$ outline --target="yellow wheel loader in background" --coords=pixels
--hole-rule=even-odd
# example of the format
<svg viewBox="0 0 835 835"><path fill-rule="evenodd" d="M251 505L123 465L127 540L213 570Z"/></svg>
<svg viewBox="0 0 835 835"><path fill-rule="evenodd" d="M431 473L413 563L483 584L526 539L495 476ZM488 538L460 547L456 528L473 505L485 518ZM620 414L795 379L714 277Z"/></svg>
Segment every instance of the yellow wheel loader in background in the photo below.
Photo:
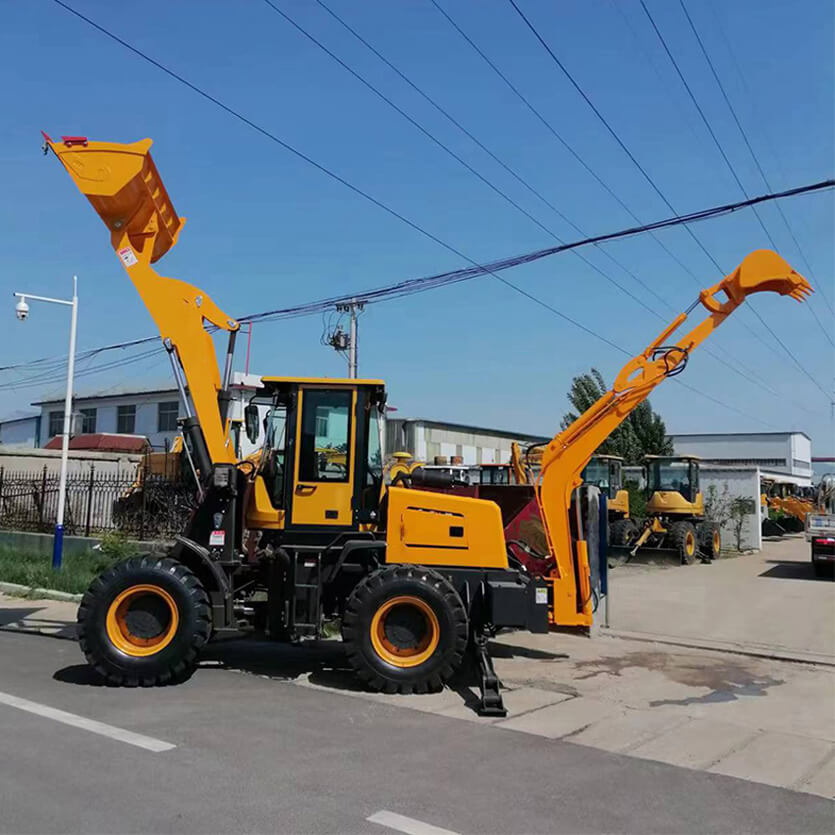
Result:
<svg viewBox="0 0 835 835"><path fill-rule="evenodd" d="M718 558L721 550L721 532L718 524L706 519L703 496L699 484L699 459L694 456L661 456L651 455L644 458L644 470L647 496L646 515L641 525L635 524L625 533L624 541L612 544L626 548L632 557L642 550L647 553L664 551L672 553L683 564L691 564L700 558L710 560Z"/></svg>
<svg viewBox="0 0 835 835"><path fill-rule="evenodd" d="M254 441L260 421L258 405L268 408L266 442L259 456L238 461L230 433L230 382L238 323L193 284L160 275L152 266L175 245L183 226L150 156L150 139L131 144L95 142L76 136L46 143L107 226L112 248L157 325L184 405L183 435L198 478L199 503L188 526L165 557L138 556L115 565L93 581L78 609L78 637L89 663L110 683L133 686L181 680L195 668L201 648L211 637L249 632L284 641L319 637L326 621L339 619L350 665L369 687L391 693L423 692L443 686L471 652L481 669L482 714L505 714L486 639L501 627L543 632L558 626L588 627L592 622L589 539L592 532L570 509L582 483L580 474L599 445L664 379L683 370L691 352L754 292L772 291L801 300L812 288L782 258L770 251L753 252L726 278L702 292L695 302L620 371L612 389L546 446L535 485L523 488L534 498L546 538L545 568L535 574L509 555L498 488L496 501L431 491L433 473L404 465L388 485L384 483L381 440L386 394L382 380L265 376L244 412L247 435ZM229 334L224 371L221 375L208 325ZM696 307L704 308L706 317L671 345L669 340ZM339 460L321 450L339 450Z"/></svg>

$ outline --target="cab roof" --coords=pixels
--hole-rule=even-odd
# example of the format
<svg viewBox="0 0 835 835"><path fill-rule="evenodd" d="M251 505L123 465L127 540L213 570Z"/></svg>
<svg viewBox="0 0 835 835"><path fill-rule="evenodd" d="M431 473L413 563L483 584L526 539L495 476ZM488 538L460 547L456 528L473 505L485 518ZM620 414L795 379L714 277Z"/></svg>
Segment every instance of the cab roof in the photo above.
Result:
<svg viewBox="0 0 835 835"><path fill-rule="evenodd" d="M699 461L704 460L700 457L695 455L684 454L682 455L645 455L643 460L668 460Z"/></svg>
<svg viewBox="0 0 835 835"><path fill-rule="evenodd" d="M383 380L376 379L356 378L326 378L304 377L274 376L262 376L261 381L265 384L296 384L311 385L334 386L367 386L382 387L385 385Z"/></svg>

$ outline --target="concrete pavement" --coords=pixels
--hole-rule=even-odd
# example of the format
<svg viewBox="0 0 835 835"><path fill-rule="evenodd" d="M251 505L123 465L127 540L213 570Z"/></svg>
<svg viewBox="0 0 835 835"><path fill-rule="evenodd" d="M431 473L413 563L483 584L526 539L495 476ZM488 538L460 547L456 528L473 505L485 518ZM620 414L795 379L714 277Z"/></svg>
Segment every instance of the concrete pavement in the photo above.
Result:
<svg viewBox="0 0 835 835"><path fill-rule="evenodd" d="M320 689L295 686L259 675L238 675L210 656L192 680L174 688L118 689L99 686L71 642L0 631L0 690L175 745L157 754L0 704L0 832L380 832L395 831L373 822L383 810L455 833L706 832L831 832L834 806L824 799L756 784L720 774L694 771L581 746L359 699L325 686L337 671L330 660L338 644L307 653L306 661L290 648L282 666L316 665Z"/></svg>
<svg viewBox="0 0 835 835"><path fill-rule="evenodd" d="M504 720L479 719L473 711L474 691L458 683L455 688L427 696L395 697L364 692L347 668L339 643L329 642L298 648L250 641L209 646L195 681L204 680L206 671L218 667L373 702L501 728L702 771L720 773L831 798L835 794L835 654L829 652L835 640L835 585L814 579L799 541L769 543L764 553L679 569L618 569L613 572L614 622L641 626L641 640L613 638L603 630L592 639L566 634L532 635L517 633L500 636L492 645L496 668L503 681L509 716ZM66 638L74 637L75 605L56 601L32 601L0 597L0 630L31 630ZM709 651L682 646L700 641L735 648L735 653ZM814 661L818 663L791 663L739 653L777 654ZM754 637L780 634L769 643ZM802 649L807 641L816 649L810 653Z"/></svg>
<svg viewBox="0 0 835 835"><path fill-rule="evenodd" d="M711 564L666 568L638 566L625 566L611 571L611 596L610 627L633 637L646 637L816 661L835 663L835 582L815 578L811 565L808 544L800 535L776 541L766 541L761 553L721 559Z"/></svg>

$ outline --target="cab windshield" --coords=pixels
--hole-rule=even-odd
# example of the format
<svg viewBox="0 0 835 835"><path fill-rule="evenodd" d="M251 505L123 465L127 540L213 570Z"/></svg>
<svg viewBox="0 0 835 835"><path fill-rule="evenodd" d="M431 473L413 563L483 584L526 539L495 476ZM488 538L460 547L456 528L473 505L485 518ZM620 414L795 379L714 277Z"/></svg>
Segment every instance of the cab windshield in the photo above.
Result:
<svg viewBox="0 0 835 835"><path fill-rule="evenodd" d="M610 485L609 470L609 466L607 461L592 459L583 471L581 475L584 482L595 486L608 493Z"/></svg>
<svg viewBox="0 0 835 835"><path fill-rule="evenodd" d="M672 491L680 493L686 501L694 501L693 496L698 489L698 485L693 483L696 479L692 476L692 472L695 467L690 461L684 460L656 459L649 462L648 469L648 489L650 493L657 491Z"/></svg>

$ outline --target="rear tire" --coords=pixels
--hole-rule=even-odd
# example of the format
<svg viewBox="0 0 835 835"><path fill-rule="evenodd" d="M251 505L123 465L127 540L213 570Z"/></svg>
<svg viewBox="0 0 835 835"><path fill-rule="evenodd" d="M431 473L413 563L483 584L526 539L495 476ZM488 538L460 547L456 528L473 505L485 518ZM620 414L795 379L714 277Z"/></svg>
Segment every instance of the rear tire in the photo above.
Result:
<svg viewBox="0 0 835 835"><path fill-rule="evenodd" d="M199 651L209 638L211 630L211 613L208 596L197 577L184 565L172 559L146 555L121 562L94 579L82 600L78 612L78 635L80 646L88 661L110 684L128 686L153 686L184 680L194 671Z"/></svg>
<svg viewBox="0 0 835 835"><path fill-rule="evenodd" d="M619 519L611 523L609 529L609 536L610 544L614 546L628 546L632 544L639 535L639 528L633 519Z"/></svg>
<svg viewBox="0 0 835 835"><path fill-rule="evenodd" d="M469 630L467 612L455 588L438 572L422 566L393 566L375 571L363 579L354 589L346 604L342 633L349 661L359 676L371 689L391 693L423 693L441 688L461 664L466 649Z"/></svg>
<svg viewBox="0 0 835 835"><path fill-rule="evenodd" d="M698 552L696 529L692 523L685 521L680 521L670 525L668 534L672 547L678 552L682 564L690 565L696 563Z"/></svg>
<svg viewBox="0 0 835 835"><path fill-rule="evenodd" d="M704 521L697 526L697 534L699 550L705 558L712 560L719 559L721 548L721 533L719 525L714 522Z"/></svg>

